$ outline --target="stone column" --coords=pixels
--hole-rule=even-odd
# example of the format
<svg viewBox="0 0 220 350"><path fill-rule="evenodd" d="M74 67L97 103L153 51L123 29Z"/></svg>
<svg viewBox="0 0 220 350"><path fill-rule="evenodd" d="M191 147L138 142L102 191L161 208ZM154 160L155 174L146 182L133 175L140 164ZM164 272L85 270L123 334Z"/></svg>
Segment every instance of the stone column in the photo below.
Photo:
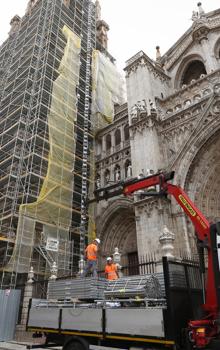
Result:
<svg viewBox="0 0 220 350"><path fill-rule="evenodd" d="M33 295L33 282L34 282L33 278L34 276L33 267L31 267L29 272L28 275L28 279L25 286L23 303L22 310L21 320L19 330L25 331L27 322L28 312L29 302Z"/></svg>

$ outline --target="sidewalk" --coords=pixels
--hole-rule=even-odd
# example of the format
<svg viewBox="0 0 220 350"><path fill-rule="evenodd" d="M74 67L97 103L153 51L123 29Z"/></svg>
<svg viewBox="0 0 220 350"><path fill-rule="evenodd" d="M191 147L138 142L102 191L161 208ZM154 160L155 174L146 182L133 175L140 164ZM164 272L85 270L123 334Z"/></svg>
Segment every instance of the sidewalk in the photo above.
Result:
<svg viewBox="0 0 220 350"><path fill-rule="evenodd" d="M0 350L26 350L26 346L31 344L29 343L20 343L13 341L9 342L0 342ZM92 346L91 344L90 349L93 350L119 350L121 349L110 348L112 347L104 348L106 347ZM48 347L47 349L52 350L62 350L62 347ZM38 350L45 350L45 349L45 348L38 348ZM135 350L135 348L133 349ZM123 350L122 348L121 350Z"/></svg>
<svg viewBox="0 0 220 350"><path fill-rule="evenodd" d="M0 350L26 350L26 346L31 344L29 343L20 343L13 341L9 342L0 342ZM47 349L59 350L63 349L60 347L52 347L54 348L48 347ZM45 350L45 348L38 348L38 350Z"/></svg>

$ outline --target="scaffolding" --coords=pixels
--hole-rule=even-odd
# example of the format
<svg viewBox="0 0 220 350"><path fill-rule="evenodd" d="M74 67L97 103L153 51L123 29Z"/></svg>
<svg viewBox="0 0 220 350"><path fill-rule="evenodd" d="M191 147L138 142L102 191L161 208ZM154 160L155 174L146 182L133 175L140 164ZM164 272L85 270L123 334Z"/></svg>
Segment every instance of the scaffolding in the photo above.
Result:
<svg viewBox="0 0 220 350"><path fill-rule="evenodd" d="M61 0L38 0L33 9L22 18L19 27L0 48L0 189L0 256L1 288L13 287L24 278L31 265L33 265L36 278L48 277L52 262L56 260L60 275L76 272L79 256L83 252L87 234L88 214L86 204L91 168L89 161L93 143L93 130L90 119L91 101L91 63L92 51L95 47L95 6L91 0L73 0L68 3ZM54 90L63 71L64 63L70 65L77 78L71 77L71 83L60 83L62 92L58 99L54 97ZM51 121L56 122L56 113L52 113L53 105L60 98L60 103L70 106L64 117L63 122L59 127L55 125L51 126ZM82 43L75 57L65 56L70 35ZM48 247L48 239L57 240L56 250ZM48 181L48 173L52 168L56 178ZM50 161L53 152L58 157ZM58 146L54 146L54 139ZM61 145L60 140L66 143ZM79 59L77 66L77 54ZM68 84L68 94L66 89ZM72 119L68 119L70 114Z"/></svg>

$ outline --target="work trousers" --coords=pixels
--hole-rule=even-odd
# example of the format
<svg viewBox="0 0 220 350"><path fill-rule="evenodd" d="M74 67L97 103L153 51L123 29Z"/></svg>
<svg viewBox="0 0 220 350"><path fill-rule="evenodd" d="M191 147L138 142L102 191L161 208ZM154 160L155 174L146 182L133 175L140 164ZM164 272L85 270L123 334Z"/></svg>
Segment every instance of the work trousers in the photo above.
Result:
<svg viewBox="0 0 220 350"><path fill-rule="evenodd" d="M97 277L97 261L95 260L87 260L86 262L85 269L83 273L83 277L86 277L89 272L92 273L93 277Z"/></svg>

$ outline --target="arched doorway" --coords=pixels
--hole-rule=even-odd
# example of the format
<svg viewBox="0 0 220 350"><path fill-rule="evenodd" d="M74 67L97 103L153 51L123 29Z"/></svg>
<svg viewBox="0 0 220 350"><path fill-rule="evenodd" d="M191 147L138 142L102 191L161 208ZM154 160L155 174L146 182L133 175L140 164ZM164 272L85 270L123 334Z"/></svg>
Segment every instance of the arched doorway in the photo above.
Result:
<svg viewBox="0 0 220 350"><path fill-rule="evenodd" d="M186 191L197 206L210 222L220 221L220 131L216 132L201 148L194 159L189 169L186 179L185 185ZM189 231L193 231L190 223L188 223Z"/></svg>
<svg viewBox="0 0 220 350"><path fill-rule="evenodd" d="M135 217L134 210L132 205L132 201L126 198L122 198L110 203L100 216L97 222L97 228L98 234L101 239L101 243L100 252L101 257L100 268L104 266L106 257L113 254L116 247L119 248L119 252L121 253L121 262L122 266L126 266L136 260L138 255L137 250L137 243L136 230Z"/></svg>

